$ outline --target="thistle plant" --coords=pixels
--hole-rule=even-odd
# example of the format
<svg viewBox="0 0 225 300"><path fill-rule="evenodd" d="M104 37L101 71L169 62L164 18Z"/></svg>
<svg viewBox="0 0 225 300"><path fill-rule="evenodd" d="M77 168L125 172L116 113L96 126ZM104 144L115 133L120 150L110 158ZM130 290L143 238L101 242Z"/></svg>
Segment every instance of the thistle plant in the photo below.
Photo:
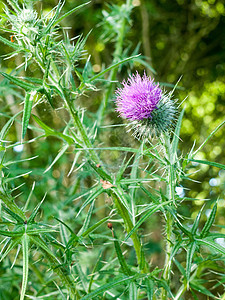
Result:
<svg viewBox="0 0 225 300"><path fill-rule="evenodd" d="M197 149L193 146L187 154L181 152L180 132L184 110L179 112L172 92L167 92L143 71L143 77L136 71L113 90L120 66L132 68L134 61L147 65L142 57L133 52L123 58L125 28L131 24L130 14L133 7L130 0L121 6L112 6L109 14L103 13L113 25L118 18L118 10L123 17L117 27L107 27L106 35L114 37L115 49L111 64L97 74L93 73L91 59L85 48L88 36L70 37L69 32L59 24L79 9L88 9L89 1L65 13L61 2L47 14L36 10L34 1L26 1L21 6L17 0L8 0L2 18L4 37L0 35L0 41L13 51L4 55L9 62L16 57L16 67L10 70L3 65L1 87L3 108L1 112L0 153L1 165L0 190L1 208L0 231L1 259L0 298L5 299L162 299L190 299L191 294L194 299L207 297L223 299L225 248L215 240L224 237L224 232L211 230L215 220L218 201L213 201L203 225L205 206L198 211L195 220L185 218L181 209L188 201L196 200L177 193L177 188L194 179L193 170L201 164L225 169L224 165L204 160L195 159L198 153L225 122L221 123ZM102 145L102 134L110 144L109 135L104 131L112 128L115 124L102 126L108 112L108 100L114 97L119 116L126 120L138 139L133 147ZM149 249L152 220L156 216L160 217L161 244L163 250L158 263L154 261ZM84 99L93 98L99 89L105 90L97 112L89 112ZM213 276L213 287L208 287L204 277L206 271ZM15 103L18 110L13 111ZM12 96L15 102L10 102Z"/></svg>

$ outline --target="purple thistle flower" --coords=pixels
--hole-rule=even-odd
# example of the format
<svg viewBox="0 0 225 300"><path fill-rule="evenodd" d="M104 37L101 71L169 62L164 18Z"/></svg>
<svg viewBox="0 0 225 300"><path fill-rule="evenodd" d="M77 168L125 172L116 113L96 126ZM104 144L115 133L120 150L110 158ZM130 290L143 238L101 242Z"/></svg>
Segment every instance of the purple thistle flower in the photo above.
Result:
<svg viewBox="0 0 225 300"><path fill-rule="evenodd" d="M137 138L158 136L162 133L169 133L175 124L177 109L175 102L171 99L172 93L166 94L162 91L158 84L155 84L153 79L144 74L142 78L137 71L136 75L130 75L127 81L122 82L123 87L116 90L116 109L122 117L129 120L129 124L134 131L134 134Z"/></svg>
<svg viewBox="0 0 225 300"><path fill-rule="evenodd" d="M159 102L162 96L162 91L159 87L159 85L154 83L154 80L144 74L142 78L137 72L136 75L130 75L126 83L125 79L122 83L123 88L118 88L116 92L117 97L116 101L117 107L117 111L120 113L121 117L134 121L135 120L141 120L146 119L151 117L152 111L156 109Z"/></svg>

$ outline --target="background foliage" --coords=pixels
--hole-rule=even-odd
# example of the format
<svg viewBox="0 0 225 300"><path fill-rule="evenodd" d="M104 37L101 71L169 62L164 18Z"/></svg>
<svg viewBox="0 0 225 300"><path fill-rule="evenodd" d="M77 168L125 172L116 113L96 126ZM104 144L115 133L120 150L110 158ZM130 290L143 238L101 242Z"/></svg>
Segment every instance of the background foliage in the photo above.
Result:
<svg viewBox="0 0 225 300"><path fill-rule="evenodd" d="M184 154L189 151L195 140L197 148L206 138L224 119L225 105L224 61L225 47L224 36L225 9L223 1L149 0L142 1L134 0L131 14L122 9L123 1L90 1L90 3L62 21L61 25L65 28L69 27L69 38L83 34L83 38L87 37L84 52L80 52L80 70L84 67L89 53L88 74L93 76L111 64L141 52L142 56L125 64L105 75L104 79L96 83L94 90L88 90L79 99L76 104L84 113L85 124L94 137L96 128L95 121L98 120L100 125L96 147L140 147L140 143L129 134L123 126L110 126L123 123L115 111L113 91L117 84L113 81L120 81L136 70L142 73L145 69L148 74L154 77L169 91L182 75L175 97L181 102L187 97L181 106L186 108L181 130L181 150ZM17 198L18 207L26 205L30 214L45 196L40 213L37 217L42 222L56 226L60 223L56 218L61 220L76 232L80 231L88 211L87 207L80 213L79 218L75 218L85 200L96 191L97 182L81 155L74 164L74 171L70 172L76 154L72 148L67 148L64 153L50 169L49 167L62 149L62 143L57 137L51 136L38 140L37 136L44 131L34 129L35 122L32 117L24 141L35 139L33 143L25 144L23 150L13 147L7 151L7 163L4 167L5 180ZM195 220L201 205L206 203L200 223L201 228L207 218L213 203L218 199L218 211L216 217L216 224L225 225L224 209L225 171L208 165L192 165L189 172L199 171L191 177L198 182L189 181L181 182L179 193L195 200L187 201L179 209L179 213L183 215L187 225ZM100 230L93 234L95 250L91 250L92 240L84 241L84 246L75 251L77 261L70 261L71 265L75 264L76 271L82 279L83 290L89 290L84 274L100 269L98 280L104 282L104 276L110 279L110 268L104 269L104 260L111 261L115 256L111 246L112 242L109 238L111 233L105 224ZM164 260L164 222L160 213L152 215L143 225L141 229L148 259L155 265L162 269ZM2 77L0 87L1 129L9 119L20 111L24 95L23 91ZM2 282L0 286L1 299L18 299L18 292L21 283L22 265L19 261L11 268L16 252L1 264ZM56 96L53 100L53 107L46 101L35 107L35 112L47 126L61 132L69 120L68 113ZM43 279L41 271L45 268L45 263L39 253L33 253L33 261L39 262L39 266L32 264L32 283L28 283L28 295L36 291L41 295L40 282L46 285L46 294L58 289L57 280L49 275ZM223 127L197 155L195 159L204 159L225 164L224 151L225 143ZM124 160L128 160L132 154L119 151L100 150L99 154L106 167L116 177ZM7 46L1 43L1 71L14 75L25 76L25 69L16 69L23 61L22 56L13 56L9 59L3 58L11 49ZM112 207L111 198L102 193L95 202L92 225L109 216ZM14 143L21 140L21 120L13 124L8 133L7 139ZM35 6L39 12L47 13L59 2L55 1L38 1ZM214 287L213 295L223 294L222 288L204 278L198 278L203 280L207 289ZM42 76L37 66L33 64L26 70L26 76L34 76L38 78ZM64 13L85 2L67 0L63 8ZM68 241L68 233L61 223L59 232L63 241ZM145 204L142 193L138 191L136 195L138 205ZM122 24L120 20L124 20L124 36L121 43L118 39ZM123 229L118 218L117 235L121 237ZM99 111L104 99L108 99L108 107ZM135 254L130 251L126 258L132 263ZM186 257L182 252L180 258L181 269ZM3 37L10 40L10 32L2 32ZM206 295L196 292L198 299L205 299ZM191 299L191 292L186 292L184 299ZM132 168L128 165L124 175L128 175ZM155 181L150 187L158 188L159 184ZM6 2L2 1L0 5L2 12ZM1 27L5 26L5 19L1 18ZM21 161L26 158L38 156L32 160ZM28 197L35 181L32 197ZM177 269L175 269L174 285L175 290ZM214 271L219 272L211 258ZM225 246L224 239L220 237L220 243ZM68 252L67 263L72 256ZM58 244L58 252L63 251ZM142 161L144 169L146 161ZM222 234L225 228L220 228ZM61 35L65 31L60 29Z"/></svg>

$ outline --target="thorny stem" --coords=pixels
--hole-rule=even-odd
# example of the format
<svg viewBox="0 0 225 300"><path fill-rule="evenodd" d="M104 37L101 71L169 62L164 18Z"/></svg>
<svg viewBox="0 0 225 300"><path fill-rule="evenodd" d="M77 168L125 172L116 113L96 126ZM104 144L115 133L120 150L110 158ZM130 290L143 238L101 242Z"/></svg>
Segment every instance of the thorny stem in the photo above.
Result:
<svg viewBox="0 0 225 300"><path fill-rule="evenodd" d="M170 257L172 249L173 242L174 236L172 229L173 229L173 218L170 212L166 211L166 254L165 258L164 267L163 277L166 281L169 286L170 278L170 274L171 262ZM171 152L171 145L169 136L165 136L164 143L165 151L169 162L169 166L167 172L167 190L166 192L168 201L173 201L174 205L175 199L174 191L175 173L174 166L172 161ZM163 300L167 300L167 292L164 288L162 291L161 298Z"/></svg>
<svg viewBox="0 0 225 300"><path fill-rule="evenodd" d="M91 158L95 164L101 164L101 163L100 159L96 153L93 148L93 146L87 135L86 131L80 119L71 102L66 93L64 93L65 98L64 99L66 102L74 122L76 126L82 137L84 143ZM128 233L132 230L133 226L133 224L129 215L126 209L116 194L112 189L110 192L115 202L115 205L119 213L123 219L124 221L125 227ZM139 267L141 268L143 273L148 273L148 265L146 261L144 260L143 262L142 253L142 246L138 237L136 233L134 233L131 237L133 242L136 254Z"/></svg>

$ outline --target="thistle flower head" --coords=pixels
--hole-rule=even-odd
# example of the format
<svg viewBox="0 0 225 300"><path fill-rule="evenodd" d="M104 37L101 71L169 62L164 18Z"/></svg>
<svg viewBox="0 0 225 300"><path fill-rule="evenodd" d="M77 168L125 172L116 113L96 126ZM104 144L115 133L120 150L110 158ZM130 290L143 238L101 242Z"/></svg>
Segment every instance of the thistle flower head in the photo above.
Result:
<svg viewBox="0 0 225 300"><path fill-rule="evenodd" d="M127 81L122 82L123 87L116 90L116 109L119 113L121 117L130 121L128 125L134 130L134 134L137 138L158 136L162 133L169 132L173 127L176 117L177 109L175 103L171 98L171 94L165 94L159 86L160 85L153 82L155 81L145 74L141 77L137 72L136 75L130 75Z"/></svg>

